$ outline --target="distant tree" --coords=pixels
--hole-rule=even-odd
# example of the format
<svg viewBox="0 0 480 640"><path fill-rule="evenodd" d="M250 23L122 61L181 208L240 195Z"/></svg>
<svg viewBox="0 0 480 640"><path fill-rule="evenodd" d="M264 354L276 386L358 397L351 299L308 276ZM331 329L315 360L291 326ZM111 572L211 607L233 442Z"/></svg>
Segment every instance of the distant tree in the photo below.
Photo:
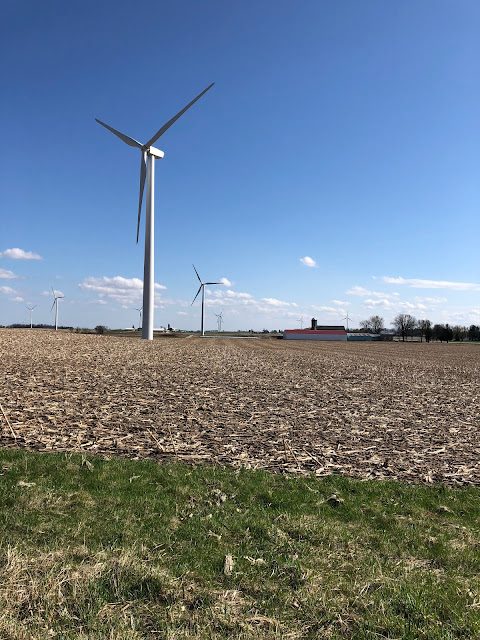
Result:
<svg viewBox="0 0 480 640"><path fill-rule="evenodd" d="M103 325L97 325L95 328L95 332L98 334L104 334L104 333L107 329L107 327Z"/></svg>
<svg viewBox="0 0 480 640"><path fill-rule="evenodd" d="M447 343L453 339L453 332L451 328L448 323L445 325L444 338Z"/></svg>
<svg viewBox="0 0 480 640"><path fill-rule="evenodd" d="M360 322L361 328L365 330L376 334L380 332L384 327L384 319L378 315L374 315L369 318Z"/></svg>
<svg viewBox="0 0 480 640"><path fill-rule="evenodd" d="M452 340L453 336L453 332L448 323L444 325L442 324L438 324L434 325L433 330L433 335L435 339L441 342L448 342Z"/></svg>
<svg viewBox="0 0 480 640"><path fill-rule="evenodd" d="M393 319L392 323L397 333L402 336L402 341L405 341L405 336L412 332L415 327L417 321L414 317L409 314L399 314Z"/></svg>
<svg viewBox="0 0 480 640"><path fill-rule="evenodd" d="M444 329L444 325L442 324L435 324L433 327L432 331L433 339L439 341L443 342L444 335L443 333Z"/></svg>
<svg viewBox="0 0 480 640"><path fill-rule="evenodd" d="M423 337L425 337L426 342L430 342L431 336L432 336L431 321L427 319L421 319L423 320L418 320L417 324L417 328L419 332L421 338L421 342L423 341Z"/></svg>
<svg viewBox="0 0 480 640"><path fill-rule="evenodd" d="M425 320L426 326L425 324L424 332L424 336L427 343L429 343L431 340L433 332L432 329L432 325L430 321L429 320Z"/></svg>
<svg viewBox="0 0 480 640"><path fill-rule="evenodd" d="M469 328L468 331L467 335L469 341L475 341L480 340L480 327L472 324Z"/></svg>
<svg viewBox="0 0 480 640"><path fill-rule="evenodd" d="M453 335L453 339L456 341L463 341L467 335L468 331L466 327L463 327L459 325L456 325L452 327Z"/></svg>

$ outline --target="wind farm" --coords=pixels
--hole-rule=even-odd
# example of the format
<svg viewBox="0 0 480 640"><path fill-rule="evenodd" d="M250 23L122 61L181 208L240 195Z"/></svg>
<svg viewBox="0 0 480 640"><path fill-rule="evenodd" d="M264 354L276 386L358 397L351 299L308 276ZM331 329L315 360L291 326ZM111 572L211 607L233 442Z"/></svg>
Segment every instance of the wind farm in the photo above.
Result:
<svg viewBox="0 0 480 640"><path fill-rule="evenodd" d="M363 640L384 639L466 640L480 637L480 426L479 417L480 281L478 269L479 5L468 0L455 3L316 2L206 3L59 2L7 2L2 13L2 106L0 264L0 570L0 638L67 640Z"/></svg>

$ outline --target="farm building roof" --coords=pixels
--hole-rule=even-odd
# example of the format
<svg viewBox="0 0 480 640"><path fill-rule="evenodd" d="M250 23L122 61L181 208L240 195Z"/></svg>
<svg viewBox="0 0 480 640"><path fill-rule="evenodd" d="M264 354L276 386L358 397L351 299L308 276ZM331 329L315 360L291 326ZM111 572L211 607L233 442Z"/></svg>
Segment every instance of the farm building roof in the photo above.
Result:
<svg viewBox="0 0 480 640"><path fill-rule="evenodd" d="M345 327L343 326L333 326L321 325L317 325L316 330L330 330L341 331L345 331Z"/></svg>

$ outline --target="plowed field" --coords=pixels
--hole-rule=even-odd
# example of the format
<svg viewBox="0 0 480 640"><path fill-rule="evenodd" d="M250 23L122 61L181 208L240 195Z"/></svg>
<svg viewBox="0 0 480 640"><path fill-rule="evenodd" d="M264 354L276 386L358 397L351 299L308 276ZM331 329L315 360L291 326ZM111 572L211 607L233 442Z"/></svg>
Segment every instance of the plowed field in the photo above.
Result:
<svg viewBox="0 0 480 640"><path fill-rule="evenodd" d="M261 340L180 338L158 339L152 343L126 338L19 330L0 330L0 446L149 458L200 461L300 473L343 473L359 477L395 478L414 481L480 485L480 349L477 345L386 343L322 343Z"/></svg>

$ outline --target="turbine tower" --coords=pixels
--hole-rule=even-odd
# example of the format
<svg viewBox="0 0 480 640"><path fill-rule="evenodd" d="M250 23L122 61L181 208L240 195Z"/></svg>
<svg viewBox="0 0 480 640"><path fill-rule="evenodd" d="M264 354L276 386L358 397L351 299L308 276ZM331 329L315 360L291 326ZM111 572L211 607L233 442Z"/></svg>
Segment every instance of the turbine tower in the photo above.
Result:
<svg viewBox="0 0 480 640"><path fill-rule="evenodd" d="M220 314L214 314L217 318L217 327L219 332L221 332L223 319L223 311L224 313L223 309Z"/></svg>
<svg viewBox="0 0 480 640"><path fill-rule="evenodd" d="M133 308L138 311L139 311L139 322L140 322L139 326L142 327L142 312L143 306L139 308Z"/></svg>
<svg viewBox="0 0 480 640"><path fill-rule="evenodd" d="M346 329L348 333L349 328L348 327L348 323L350 318L349 317L348 311L347 310L347 314L345 318L342 318L347 321Z"/></svg>
<svg viewBox="0 0 480 640"><path fill-rule="evenodd" d="M303 330L303 321L304 317L303 316L298 320L296 321L300 322L301 330Z"/></svg>
<svg viewBox="0 0 480 640"><path fill-rule="evenodd" d="M143 291L143 308L142 339L153 340L154 308L154 160L164 158L164 152L151 146L196 102L215 84L212 83L193 100L170 120L160 128L154 136L144 144L114 129L96 118L96 121L115 135L128 145L140 149L141 153L140 178L140 187L137 226L137 244L138 242L141 212L145 181L147 177L147 188L146 211L144 270Z"/></svg>
<svg viewBox="0 0 480 640"><path fill-rule="evenodd" d="M30 327L32 330L33 325L32 324L32 313L34 308L36 308L37 305L33 305L35 306L31 307L26 306L26 307L30 312Z"/></svg>
<svg viewBox="0 0 480 640"><path fill-rule="evenodd" d="M57 295L54 290L51 286L54 298L54 302L52 304L51 311L55 305L55 331L57 331L58 327L58 300L65 297L62 295Z"/></svg>
<svg viewBox="0 0 480 640"><path fill-rule="evenodd" d="M202 281L194 265L192 265L194 269L198 279L200 283L200 286L191 304L192 306L201 291L202 291L202 302L201 323L201 335L204 336L204 318L205 296L205 286L210 285L224 284L221 282L202 282Z"/></svg>

